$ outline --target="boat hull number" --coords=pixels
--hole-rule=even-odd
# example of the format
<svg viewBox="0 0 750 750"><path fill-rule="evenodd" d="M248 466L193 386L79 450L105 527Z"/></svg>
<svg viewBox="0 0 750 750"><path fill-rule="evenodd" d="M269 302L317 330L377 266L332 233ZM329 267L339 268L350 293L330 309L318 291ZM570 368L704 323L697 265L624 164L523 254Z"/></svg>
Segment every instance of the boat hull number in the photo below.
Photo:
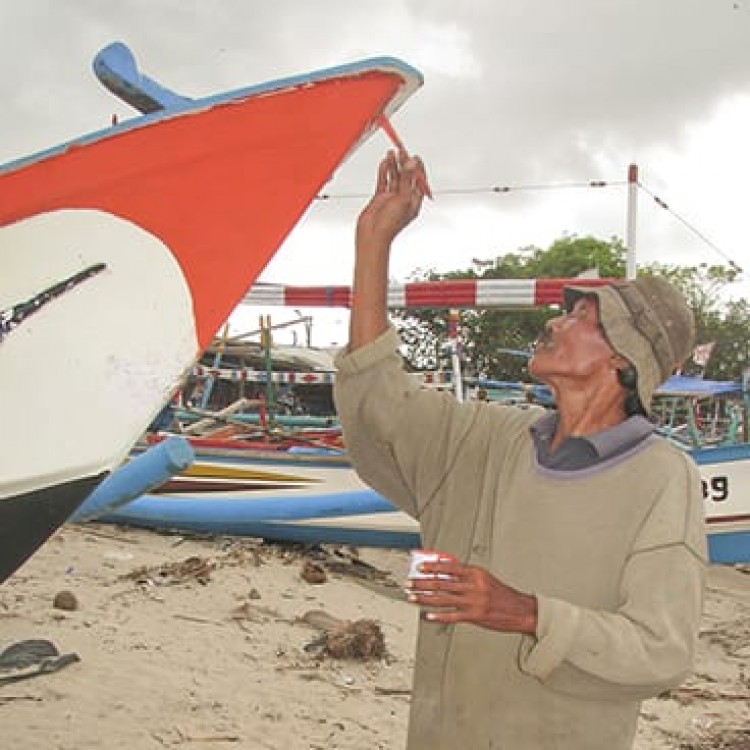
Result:
<svg viewBox="0 0 750 750"><path fill-rule="evenodd" d="M715 475L706 479L702 479L702 489L704 499L710 500L715 502L719 502L727 500L729 496L729 478L725 475Z"/></svg>

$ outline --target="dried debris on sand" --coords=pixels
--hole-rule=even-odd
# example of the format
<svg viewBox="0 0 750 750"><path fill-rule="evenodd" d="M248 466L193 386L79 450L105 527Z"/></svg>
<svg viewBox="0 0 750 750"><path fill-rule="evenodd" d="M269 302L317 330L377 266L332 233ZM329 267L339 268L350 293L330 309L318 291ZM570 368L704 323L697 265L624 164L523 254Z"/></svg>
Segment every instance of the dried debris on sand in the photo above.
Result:
<svg viewBox="0 0 750 750"><path fill-rule="evenodd" d="M378 623L370 619L360 619L353 622L339 619L323 611L313 610L303 614L299 620L323 632L320 636L306 646L305 651L321 656L326 655L339 659L378 660L387 657L384 635Z"/></svg>
<svg viewBox="0 0 750 750"><path fill-rule="evenodd" d="M259 540L179 536L90 524L65 527L0 589L0 646L33 638L50 639L63 652L81 656L63 670L0 687L4 746L36 750L81 750L101 746L101 737L107 737L107 750L146 750L197 744L298 750L396 750L405 746L418 611L407 602L401 587L409 562L405 551L265 544ZM682 687L644 703L635 750L749 750L750 577L737 570L712 566L696 673ZM67 592L76 607L58 608L52 603L59 592Z"/></svg>

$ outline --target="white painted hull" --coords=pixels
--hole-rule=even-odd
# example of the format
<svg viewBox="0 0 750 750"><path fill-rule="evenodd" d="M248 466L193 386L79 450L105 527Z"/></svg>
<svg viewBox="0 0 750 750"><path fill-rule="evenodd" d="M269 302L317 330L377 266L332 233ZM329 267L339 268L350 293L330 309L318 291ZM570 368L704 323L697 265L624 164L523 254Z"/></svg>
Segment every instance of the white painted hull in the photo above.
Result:
<svg viewBox="0 0 750 750"><path fill-rule="evenodd" d="M706 521L711 561L726 563L750 562L750 445L742 444L717 448L709 448L692 451L703 480Z"/></svg>
<svg viewBox="0 0 750 750"><path fill-rule="evenodd" d="M154 236L133 225L101 211L55 211L20 221L2 230L2 283L0 287L0 310L82 269L101 262L107 267L35 313L0 344L0 411L6 428L12 426L0 454L0 498L33 491L107 469L121 463L134 440L175 389L198 348L190 292L182 272L170 250Z"/></svg>

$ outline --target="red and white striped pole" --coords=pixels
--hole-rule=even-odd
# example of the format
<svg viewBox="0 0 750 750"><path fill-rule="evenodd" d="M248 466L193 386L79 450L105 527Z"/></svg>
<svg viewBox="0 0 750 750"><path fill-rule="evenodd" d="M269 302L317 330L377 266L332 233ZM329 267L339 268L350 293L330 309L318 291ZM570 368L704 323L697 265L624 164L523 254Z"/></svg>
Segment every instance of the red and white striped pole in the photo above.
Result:
<svg viewBox="0 0 750 750"><path fill-rule="evenodd" d="M557 278L553 279L469 279L429 282L418 282L390 285L388 291L388 308L443 308L452 309L485 308L526 309L562 303L562 288L569 285L596 286L611 283L609 279ZM334 307L349 308L351 301L351 289L347 286L313 286L309 287L259 284L252 287L242 300L243 304L266 308L276 306L301 307Z"/></svg>

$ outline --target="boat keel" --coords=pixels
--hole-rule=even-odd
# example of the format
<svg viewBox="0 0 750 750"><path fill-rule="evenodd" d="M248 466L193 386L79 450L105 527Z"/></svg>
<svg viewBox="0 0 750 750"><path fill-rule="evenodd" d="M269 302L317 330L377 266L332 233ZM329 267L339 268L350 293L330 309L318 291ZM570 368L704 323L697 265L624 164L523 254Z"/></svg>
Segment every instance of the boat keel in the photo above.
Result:
<svg viewBox="0 0 750 750"><path fill-rule="evenodd" d="M13 573L62 525L73 512L109 473L105 472L98 475L87 477L22 494L0 500L0 584Z"/></svg>

